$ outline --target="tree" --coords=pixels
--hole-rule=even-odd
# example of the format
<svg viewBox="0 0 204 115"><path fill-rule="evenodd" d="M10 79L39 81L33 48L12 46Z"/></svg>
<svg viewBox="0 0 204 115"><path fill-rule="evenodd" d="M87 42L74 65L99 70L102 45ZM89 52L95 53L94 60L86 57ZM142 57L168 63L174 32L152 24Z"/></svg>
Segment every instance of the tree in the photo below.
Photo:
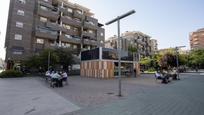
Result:
<svg viewBox="0 0 204 115"><path fill-rule="evenodd" d="M135 55L137 52L137 47L132 45L131 44L128 48L128 51L132 53L133 61L133 68L131 69L135 70L136 73L136 71L135 66L136 68L135 60L136 62ZM134 76L134 71L132 71L133 73ZM137 58L138 60L138 57ZM136 74L135 73L135 75L136 75Z"/></svg>
<svg viewBox="0 0 204 115"><path fill-rule="evenodd" d="M166 69L168 69L170 67L176 67L176 55L175 55L171 53L167 53L163 55L160 60L160 64L161 68Z"/></svg>
<svg viewBox="0 0 204 115"><path fill-rule="evenodd" d="M72 51L70 49L66 49L61 48L57 49L56 48L55 53L58 55L59 59L58 64L62 66L64 70L68 70L68 66L73 64L75 61L74 60Z"/></svg>
<svg viewBox="0 0 204 115"><path fill-rule="evenodd" d="M145 57L140 60L140 64L144 65L148 67L150 67L151 66L152 60L150 57Z"/></svg>
<svg viewBox="0 0 204 115"><path fill-rule="evenodd" d="M39 56L40 60L40 64L41 62L40 67L44 68L43 69L43 70L47 70L48 66L48 59L50 58L50 60L49 59L50 63L49 66L55 67L59 61L59 56L56 52L55 50L51 49L45 49L45 50L41 52ZM49 53L50 55L50 56L49 58Z"/></svg>
<svg viewBox="0 0 204 115"><path fill-rule="evenodd" d="M192 67L198 66L196 67L204 68L204 49L197 49L199 50L194 50L190 52L189 56L188 60L189 58L189 65Z"/></svg>
<svg viewBox="0 0 204 115"><path fill-rule="evenodd" d="M72 51L68 50L70 49L65 49L60 48L56 49L46 49L39 53L39 55L35 55L29 58L28 60L24 61L24 65L27 67L39 70L40 68L43 72L44 71L48 69L48 59L50 63L49 64L50 67L57 68L60 66L64 67L60 69L63 69L68 70L68 66L74 63Z"/></svg>
<svg viewBox="0 0 204 115"><path fill-rule="evenodd" d="M179 54L179 65L187 65L188 61L188 55L186 54Z"/></svg>

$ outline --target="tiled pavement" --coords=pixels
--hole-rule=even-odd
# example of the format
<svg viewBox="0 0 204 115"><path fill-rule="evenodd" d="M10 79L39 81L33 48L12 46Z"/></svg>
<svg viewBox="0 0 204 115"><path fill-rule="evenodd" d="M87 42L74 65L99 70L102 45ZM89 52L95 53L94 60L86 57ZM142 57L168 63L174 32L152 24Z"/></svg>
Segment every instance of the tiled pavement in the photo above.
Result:
<svg viewBox="0 0 204 115"><path fill-rule="evenodd" d="M11 79L0 79L0 113L3 115L21 115L25 114L30 115L75 115L204 115L204 89L204 76L199 75L185 74L181 74L181 81L174 81L168 84L161 84L156 82L153 75L144 75L140 78L126 78L122 80L122 91L123 97L120 98L116 96L118 91L118 79L107 80L93 79L89 78L73 77L69 78L69 85L62 88L50 88L48 84L44 82L41 78L33 78Z"/></svg>
<svg viewBox="0 0 204 115"><path fill-rule="evenodd" d="M74 104L50 90L50 88L46 88L43 84L37 80L40 78L34 78L28 77L30 78L20 78L4 79L0 79L0 115L58 115L78 110L80 108Z"/></svg>
<svg viewBox="0 0 204 115"><path fill-rule="evenodd" d="M105 104L100 106L87 108L67 114L65 115L204 115L204 108L203 110L204 104L204 76L192 75L188 76L188 75L183 76L182 74L181 76L182 80L178 81L173 81L172 83L158 87L148 88L142 91L135 92L114 102Z"/></svg>

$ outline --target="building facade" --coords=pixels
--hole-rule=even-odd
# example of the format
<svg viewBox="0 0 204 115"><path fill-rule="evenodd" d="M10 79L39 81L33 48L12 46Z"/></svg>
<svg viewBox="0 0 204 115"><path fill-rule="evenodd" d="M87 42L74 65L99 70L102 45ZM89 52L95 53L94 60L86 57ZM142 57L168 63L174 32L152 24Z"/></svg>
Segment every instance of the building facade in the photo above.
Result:
<svg viewBox="0 0 204 115"><path fill-rule="evenodd" d="M204 28L200 29L197 30L197 31L190 33L189 37L190 41L190 44L191 50L195 49L199 49L204 48Z"/></svg>
<svg viewBox="0 0 204 115"><path fill-rule="evenodd" d="M153 54L156 54L158 51L158 44L156 39L151 39L150 41L151 45L149 46L151 46L151 50Z"/></svg>
<svg viewBox="0 0 204 115"><path fill-rule="evenodd" d="M6 39L5 43L6 53L6 60L20 61L25 59L28 57L38 53L44 49L50 48L54 48L58 47L67 48L74 50L77 56L83 49L90 49L98 47L103 47L105 38L105 32L102 27L103 25L99 23L97 19L93 17L95 15L89 11L91 10L81 5L72 3L67 0L10 0L10 6L8 19Z"/></svg>
<svg viewBox="0 0 204 115"><path fill-rule="evenodd" d="M121 42L121 49L125 51L128 51L129 46L134 46L136 47L138 51L137 51L140 55L142 57L146 56L150 56L154 54L155 51L156 53L157 47L157 41L153 39L153 41L150 39L151 37L141 32L135 31L130 31L132 32L126 31L128 32L122 33L121 39L122 37ZM105 42L105 47L110 48L117 49L117 45L118 41L117 43L118 39L117 36L114 36L110 38Z"/></svg>

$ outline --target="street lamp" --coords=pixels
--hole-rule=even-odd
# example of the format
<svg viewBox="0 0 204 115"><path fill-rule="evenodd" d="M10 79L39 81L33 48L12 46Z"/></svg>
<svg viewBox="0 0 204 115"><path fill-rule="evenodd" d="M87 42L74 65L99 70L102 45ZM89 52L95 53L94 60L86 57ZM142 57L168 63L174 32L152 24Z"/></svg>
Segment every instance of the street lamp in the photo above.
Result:
<svg viewBox="0 0 204 115"><path fill-rule="evenodd" d="M119 89L118 96L122 96L121 93L121 45L120 30L120 20L136 12L134 11L136 10L132 10L120 16L118 16L112 20L104 24L107 25L111 24L117 21L118 27L118 49L117 47L118 51L118 71L119 85Z"/></svg>
<svg viewBox="0 0 204 115"><path fill-rule="evenodd" d="M48 66L47 70L49 71L50 67L50 50L48 53L48 61L47 59L48 63L47 61Z"/></svg>
<svg viewBox="0 0 204 115"><path fill-rule="evenodd" d="M175 49L176 55L176 59L177 71L177 75L178 79L180 79L179 76L179 68L178 70L179 66L179 58L178 60L179 52L178 53L179 48L187 47L185 46L176 46Z"/></svg>

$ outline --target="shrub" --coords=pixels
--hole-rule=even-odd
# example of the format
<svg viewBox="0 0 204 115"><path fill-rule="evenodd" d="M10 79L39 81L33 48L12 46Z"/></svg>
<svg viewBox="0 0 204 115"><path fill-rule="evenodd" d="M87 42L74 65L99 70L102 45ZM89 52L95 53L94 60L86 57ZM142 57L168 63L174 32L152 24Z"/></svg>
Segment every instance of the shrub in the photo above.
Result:
<svg viewBox="0 0 204 115"><path fill-rule="evenodd" d="M19 71L13 70L5 70L7 71L2 71L4 72L0 73L0 78L9 78L22 77L23 75L23 73Z"/></svg>
<svg viewBox="0 0 204 115"><path fill-rule="evenodd" d="M146 71L151 72L155 72L155 69L154 68L150 68Z"/></svg>

